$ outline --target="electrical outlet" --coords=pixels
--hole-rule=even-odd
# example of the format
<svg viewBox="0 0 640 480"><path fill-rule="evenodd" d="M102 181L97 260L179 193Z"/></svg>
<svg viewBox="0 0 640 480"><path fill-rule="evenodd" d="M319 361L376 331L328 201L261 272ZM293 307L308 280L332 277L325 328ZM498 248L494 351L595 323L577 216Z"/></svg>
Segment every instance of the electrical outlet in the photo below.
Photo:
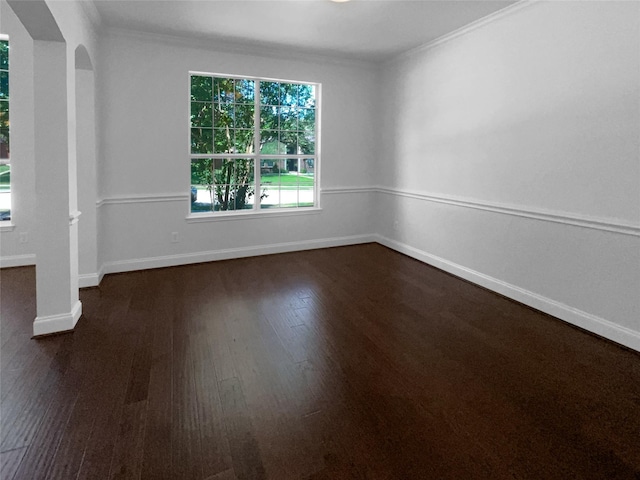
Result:
<svg viewBox="0 0 640 480"><path fill-rule="evenodd" d="M398 230L399 226L399 224L398 220L394 220L393 227L394 230Z"/></svg>
<svg viewBox="0 0 640 480"><path fill-rule="evenodd" d="M26 232L20 232L19 235L19 243L24 244L28 243L28 233Z"/></svg>
<svg viewBox="0 0 640 480"><path fill-rule="evenodd" d="M179 236L178 232L172 232L171 237L171 243L178 243L179 241Z"/></svg>

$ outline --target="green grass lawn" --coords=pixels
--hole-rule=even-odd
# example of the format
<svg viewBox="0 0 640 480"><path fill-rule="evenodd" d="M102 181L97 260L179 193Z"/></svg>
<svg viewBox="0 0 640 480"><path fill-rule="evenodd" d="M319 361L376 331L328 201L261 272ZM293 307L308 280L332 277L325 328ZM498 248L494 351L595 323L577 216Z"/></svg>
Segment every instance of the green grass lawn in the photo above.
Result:
<svg viewBox="0 0 640 480"><path fill-rule="evenodd" d="M267 186L272 185L274 186L279 185L282 187L304 187L314 187L314 176L302 174L300 175L287 173L275 174L269 174L261 174L261 180L262 184ZM206 185L193 184L200 190L206 189Z"/></svg>
<svg viewBox="0 0 640 480"><path fill-rule="evenodd" d="M280 174L261 174L261 182L264 184L271 184L275 185L279 184L282 186L295 186L300 185L301 187L306 186L314 186L314 176L302 174L301 175L286 173L282 173Z"/></svg>

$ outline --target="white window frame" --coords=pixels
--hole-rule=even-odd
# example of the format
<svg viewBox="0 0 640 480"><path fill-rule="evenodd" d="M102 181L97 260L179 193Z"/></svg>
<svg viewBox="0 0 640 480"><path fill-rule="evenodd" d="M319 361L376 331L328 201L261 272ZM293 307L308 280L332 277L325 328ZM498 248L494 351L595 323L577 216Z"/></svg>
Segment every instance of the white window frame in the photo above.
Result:
<svg viewBox="0 0 640 480"><path fill-rule="evenodd" d="M0 220L0 230L4 231L7 230L12 230L14 225L13 222L14 217L13 198L13 186L11 181L10 186L10 213L10 220ZM7 165L11 168L11 155L9 151L9 158L0 158L0 165ZM0 40L9 42L9 35L0 33ZM11 102L9 99L9 107L11 110ZM9 82L11 82L11 76L9 73ZM11 135L11 131L9 131L9 135ZM8 71L10 72L10 67Z"/></svg>
<svg viewBox="0 0 640 480"><path fill-rule="evenodd" d="M194 222L230 220L256 216L264 217L273 216L286 216L317 213L321 211L320 203L321 131L321 84L317 82L291 80L197 71L189 71L187 78L188 82L187 89L187 117L188 127L187 143L189 162L189 197L187 221ZM254 154L214 154L195 154L191 152L191 76L208 76L214 78L231 78L235 80L254 80ZM260 149L260 81L310 85L315 86L315 154L294 155L288 154L261 154ZM192 212L190 196L191 188L191 160L198 159L252 159L254 163L254 182L255 188L253 208L249 209L205 212ZM307 207L278 207L265 209L261 208L260 192L261 180L261 160L298 159L302 158L313 158L314 164L314 205Z"/></svg>

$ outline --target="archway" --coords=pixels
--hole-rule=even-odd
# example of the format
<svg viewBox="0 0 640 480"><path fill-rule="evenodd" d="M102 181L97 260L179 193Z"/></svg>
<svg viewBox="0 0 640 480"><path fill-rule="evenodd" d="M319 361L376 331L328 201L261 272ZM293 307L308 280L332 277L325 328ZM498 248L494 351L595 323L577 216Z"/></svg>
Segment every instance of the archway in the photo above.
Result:
<svg viewBox="0 0 640 480"><path fill-rule="evenodd" d="M82 312L78 291L78 216L76 194L75 144L72 138L75 133L70 127L75 119L75 112L70 112L68 101L72 86L67 71L67 43L45 0L26 1L8 0L10 6L33 40L33 150L35 162L35 223L33 231L36 259L37 314L33 324L34 336L44 335L73 329Z"/></svg>

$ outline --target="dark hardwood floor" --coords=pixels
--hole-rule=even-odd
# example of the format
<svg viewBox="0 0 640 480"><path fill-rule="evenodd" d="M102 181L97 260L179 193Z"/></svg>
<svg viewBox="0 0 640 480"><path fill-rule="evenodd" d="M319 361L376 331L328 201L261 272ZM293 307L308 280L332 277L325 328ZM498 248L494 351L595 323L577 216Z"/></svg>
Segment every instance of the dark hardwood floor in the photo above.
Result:
<svg viewBox="0 0 640 480"><path fill-rule="evenodd" d="M100 288L81 291L84 314L73 333L30 340L35 310L34 268L4 269L1 273L1 479L310 479L640 479L640 355L375 244L370 244L105 276Z"/></svg>

